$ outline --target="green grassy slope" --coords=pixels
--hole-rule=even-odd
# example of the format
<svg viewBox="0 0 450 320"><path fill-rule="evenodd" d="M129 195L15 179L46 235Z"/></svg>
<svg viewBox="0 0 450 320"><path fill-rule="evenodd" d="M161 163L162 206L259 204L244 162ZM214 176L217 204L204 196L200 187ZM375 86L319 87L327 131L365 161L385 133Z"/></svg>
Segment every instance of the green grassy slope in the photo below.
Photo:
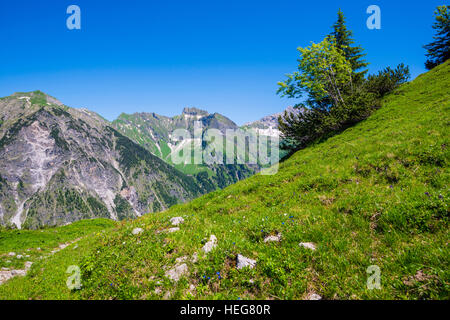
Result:
<svg viewBox="0 0 450 320"><path fill-rule="evenodd" d="M47 228L35 230L0 230L0 268L17 269L23 269L25 261L30 261L34 262L57 248L61 244L68 243L85 236L97 232L102 231L115 226L117 222L107 219L88 219L78 221L68 225L55 228ZM10 251L17 254L14 256L9 256ZM22 255L22 258L17 258L17 255Z"/></svg>
<svg viewBox="0 0 450 320"><path fill-rule="evenodd" d="M137 220L122 223L119 227L80 241L81 252L76 255L66 249L43 261L36 263L27 277L14 279L0 287L0 298L137 299L185 298L214 299L301 299L314 292L326 299L392 299L449 298L449 252L448 245L449 153L450 63L448 62L398 89L383 101L383 107L366 120L336 136L299 152L280 165L278 174L271 176L257 175L183 205L177 205L162 213L147 215ZM81 265L83 286L82 290L70 291L65 287L67 265ZM185 257L189 272L176 283L166 278L164 268L172 268L176 263L175 258ZM377 264L381 271L381 289L367 290L367 267ZM236 269L235 258L238 253L258 261L254 269ZM175 233L157 233L170 226L169 218L182 215L185 221ZM205 256L201 252L203 244L213 233L218 239L217 247ZM282 242L263 243L264 236L282 233ZM318 248L314 251L299 246L299 242L314 242ZM139 236L130 233L136 226L145 229ZM200 254L195 264L189 259L196 251Z"/></svg>

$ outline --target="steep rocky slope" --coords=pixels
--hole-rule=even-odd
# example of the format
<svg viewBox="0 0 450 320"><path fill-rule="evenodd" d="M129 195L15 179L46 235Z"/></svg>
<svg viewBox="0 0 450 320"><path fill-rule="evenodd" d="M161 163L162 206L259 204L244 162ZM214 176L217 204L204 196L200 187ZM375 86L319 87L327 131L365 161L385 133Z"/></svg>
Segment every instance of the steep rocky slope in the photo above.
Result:
<svg viewBox="0 0 450 320"><path fill-rule="evenodd" d="M144 213L163 210L176 203L183 202L199 195L203 192L195 181L164 162L111 127L106 121L96 114L87 110L68 108L55 99L38 91L28 93L19 93L0 99L0 224L5 225L14 224L18 226L35 227L46 225L58 225L81 219L96 217L106 217L114 219L120 219L139 216Z"/></svg>

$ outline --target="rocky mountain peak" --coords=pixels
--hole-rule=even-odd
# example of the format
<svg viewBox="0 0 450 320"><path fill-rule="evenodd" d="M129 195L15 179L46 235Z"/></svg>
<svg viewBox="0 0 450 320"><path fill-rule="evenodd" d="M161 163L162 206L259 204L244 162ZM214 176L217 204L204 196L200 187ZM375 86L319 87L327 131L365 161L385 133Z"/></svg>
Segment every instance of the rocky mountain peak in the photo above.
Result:
<svg viewBox="0 0 450 320"><path fill-rule="evenodd" d="M34 90L36 91L26 92L17 92L10 96L10 98L18 99L21 100L25 100L33 103L34 104L51 104L61 106L64 104L57 99L39 90Z"/></svg>
<svg viewBox="0 0 450 320"><path fill-rule="evenodd" d="M291 106L288 106L284 111L272 114L264 117L257 121L247 123L242 126L244 127L265 128L273 128L277 129L278 127L278 118L279 116L283 116L285 112L290 113L297 113L301 111Z"/></svg>
<svg viewBox="0 0 450 320"><path fill-rule="evenodd" d="M185 107L182 112L183 115L198 116L206 116L210 114L207 111L203 110L194 107L188 108L190 107Z"/></svg>

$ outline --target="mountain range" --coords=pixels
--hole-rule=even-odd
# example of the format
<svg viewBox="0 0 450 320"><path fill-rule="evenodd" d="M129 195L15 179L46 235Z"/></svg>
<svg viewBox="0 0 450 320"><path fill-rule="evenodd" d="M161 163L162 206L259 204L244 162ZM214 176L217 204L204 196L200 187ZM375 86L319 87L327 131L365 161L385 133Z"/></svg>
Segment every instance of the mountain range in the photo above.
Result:
<svg viewBox="0 0 450 320"><path fill-rule="evenodd" d="M170 117L149 113L121 114L114 122L109 122L94 112L84 109L70 108L53 97L39 91L14 94L0 99L0 225L33 228L52 225L61 225L82 219L104 217L118 220L137 217L145 213L162 211L175 204L185 202L205 193L224 187L254 174L260 169L260 165L234 164L173 164L170 157L179 147L179 143L171 141L171 131L181 128L193 132L194 121L200 121L205 129L217 129L224 134L227 129L239 129L233 121L217 113L212 114L196 108L185 108L180 116ZM269 135L279 135L273 116L244 126L243 129L256 128L264 131ZM194 146L204 149L204 144L194 142Z"/></svg>

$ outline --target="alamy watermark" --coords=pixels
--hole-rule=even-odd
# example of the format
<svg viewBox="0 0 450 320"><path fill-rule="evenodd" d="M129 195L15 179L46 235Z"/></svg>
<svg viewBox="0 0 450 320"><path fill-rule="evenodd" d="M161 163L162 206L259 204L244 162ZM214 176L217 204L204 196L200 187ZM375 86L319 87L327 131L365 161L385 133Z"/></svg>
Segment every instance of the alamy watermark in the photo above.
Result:
<svg viewBox="0 0 450 320"><path fill-rule="evenodd" d="M379 266L375 265L370 265L366 270L367 274L369 274L369 275L367 279L367 288L370 290L377 289L381 289L381 271Z"/></svg>
<svg viewBox="0 0 450 320"><path fill-rule="evenodd" d="M211 129L203 130L201 121L195 121L193 130L181 129L174 130L170 136L171 140L175 144L170 146L172 151L170 155L171 162L176 165L183 164L204 164L208 165L221 164L225 164L230 165L237 164L258 165L263 169L260 174L272 175L278 172L279 153L279 135L274 135L270 136L264 134L259 130L251 128L247 129L227 129L222 131L217 129Z"/></svg>
<svg viewBox="0 0 450 320"><path fill-rule="evenodd" d="M366 24L367 28L371 30L376 29L381 29L381 10L379 6L375 5L371 5L367 8L366 12L367 14L371 14L368 18L366 22Z"/></svg>
<svg viewBox="0 0 450 320"><path fill-rule="evenodd" d="M71 15L66 19L66 25L69 30L77 29L77 30L81 29L81 8L77 5L69 5L66 10L66 13ZM371 30L376 29L381 29L381 8L377 5L371 5L366 8L366 13L371 15L366 19L366 24L367 28Z"/></svg>
<svg viewBox="0 0 450 320"><path fill-rule="evenodd" d="M66 283L67 287L71 290L75 290L81 289L81 272L79 266L75 265L72 265L67 268L66 273L71 275L67 278Z"/></svg>
<svg viewBox="0 0 450 320"><path fill-rule="evenodd" d="M69 30L77 29L77 30L81 29L81 10L79 6L75 5L71 5L67 7L66 13L71 15L67 18L66 23L66 25Z"/></svg>

